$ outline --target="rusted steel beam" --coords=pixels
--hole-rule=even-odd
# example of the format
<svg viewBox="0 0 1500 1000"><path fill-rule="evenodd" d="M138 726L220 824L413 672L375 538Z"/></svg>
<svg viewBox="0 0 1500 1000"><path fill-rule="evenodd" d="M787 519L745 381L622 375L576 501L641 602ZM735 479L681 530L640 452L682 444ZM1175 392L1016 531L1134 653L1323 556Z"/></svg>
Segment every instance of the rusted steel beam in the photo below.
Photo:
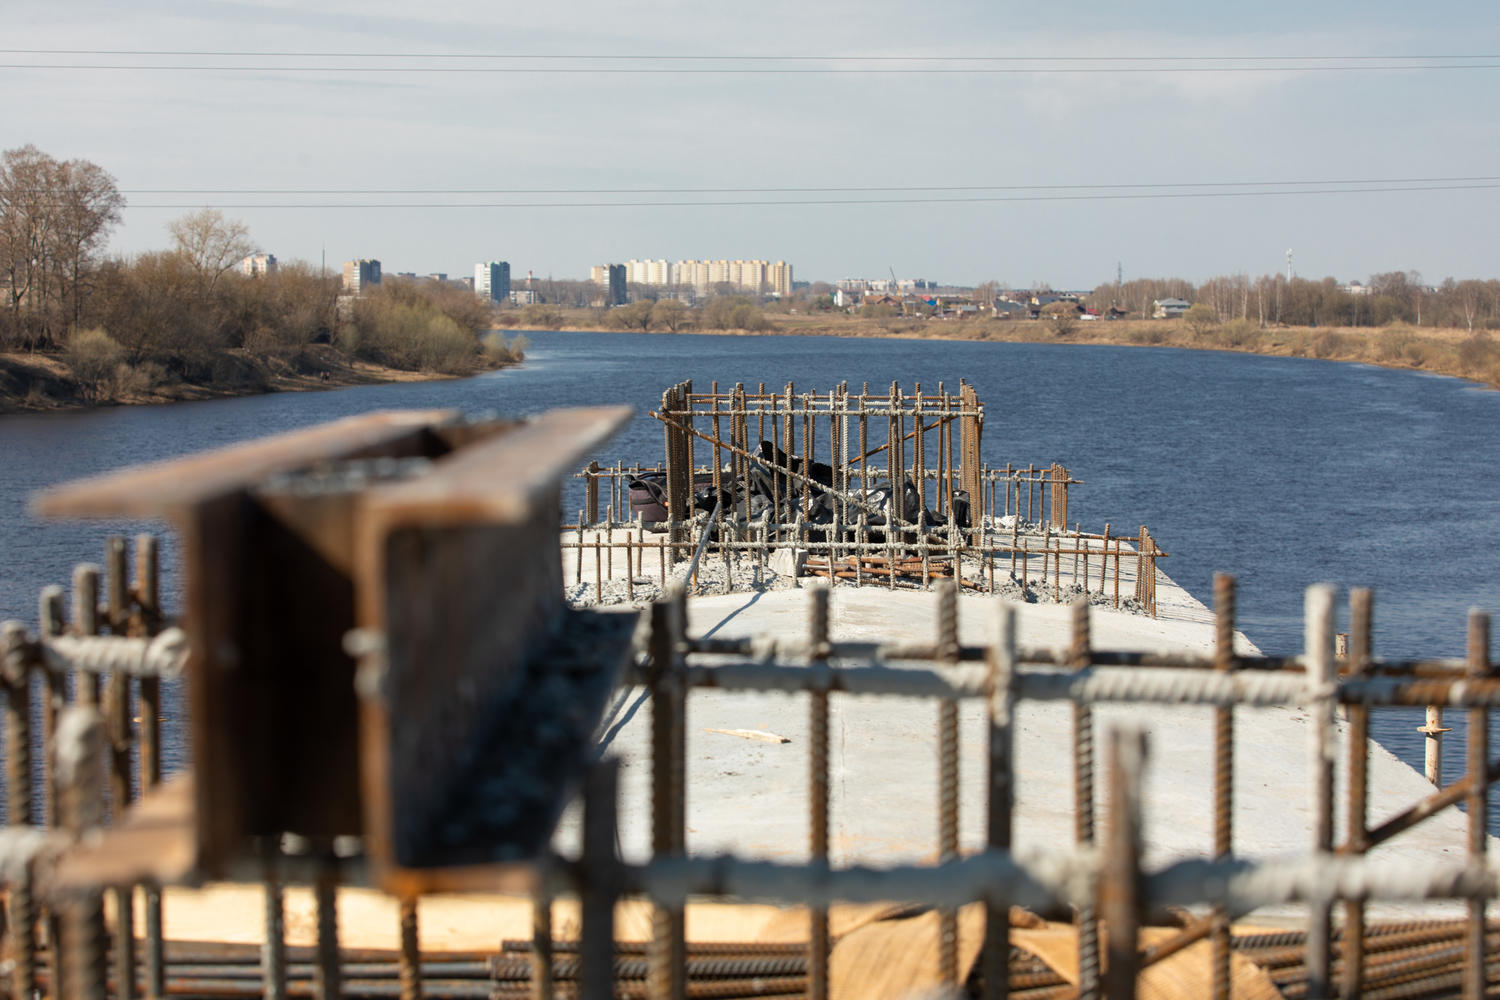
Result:
<svg viewBox="0 0 1500 1000"><path fill-rule="evenodd" d="M561 529L558 499L562 475L629 418L625 407L553 411L435 462L425 475L372 488L363 496L353 542L358 626L377 641L361 655L359 768L368 851L380 880L389 890L410 894L423 888L421 869L521 860L542 847L581 761L569 741L584 741L623 661L635 617L571 611L564 605L557 541ZM562 681L575 687L561 704L543 703ZM488 767L484 782L471 778Z"/></svg>

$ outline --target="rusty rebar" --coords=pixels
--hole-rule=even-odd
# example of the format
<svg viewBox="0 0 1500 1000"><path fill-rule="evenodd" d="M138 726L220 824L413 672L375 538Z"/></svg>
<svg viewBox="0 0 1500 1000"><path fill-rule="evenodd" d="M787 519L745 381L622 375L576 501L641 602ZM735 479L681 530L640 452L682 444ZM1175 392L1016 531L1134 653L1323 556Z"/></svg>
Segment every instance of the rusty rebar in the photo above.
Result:
<svg viewBox="0 0 1500 1000"><path fill-rule="evenodd" d="M1085 704L1073 703L1074 807L1075 844L1082 849L1092 847L1095 837L1094 806L1094 733L1091 707ZM1098 921L1093 900L1086 900L1075 909L1078 931L1078 995L1086 1000L1098 995L1101 983ZM1072 604L1072 641L1070 649L1071 666L1076 670L1087 669L1091 658L1089 605L1084 599Z"/></svg>
<svg viewBox="0 0 1500 1000"><path fill-rule="evenodd" d="M685 851L685 694L679 660L685 626L685 597L680 589L652 606L651 654L652 762L652 847L654 856L676 856ZM681 1000L685 986L683 970L685 926L682 908L657 904L653 907L652 990L657 1000Z"/></svg>
<svg viewBox="0 0 1500 1000"><path fill-rule="evenodd" d="M988 682L988 787L987 846L992 851L1010 852L1012 844L1012 827L1015 790L1014 767L1014 680L1016 668L1016 612L1012 605L996 603L992 612L992 642L987 662ZM986 898L985 939L981 962L986 1000L1005 1000L1009 993L1008 972L1010 951L1009 934L1009 900L992 896Z"/></svg>
<svg viewBox="0 0 1500 1000"><path fill-rule="evenodd" d="M331 863L325 863L317 873L313 885L316 920L316 964L314 970L314 989L317 1000L337 1000L342 994L342 970L340 962L336 872Z"/></svg>
<svg viewBox="0 0 1500 1000"><path fill-rule="evenodd" d="M23 669L18 676L7 680L5 694L7 821L12 826L30 826L33 821L32 807L33 791L32 773L31 672ZM29 864L23 877L10 887L8 899L8 933L7 952L13 963L12 980L13 996L23 998L33 997L37 982L36 953L37 949L36 922L38 917Z"/></svg>
<svg viewBox="0 0 1500 1000"><path fill-rule="evenodd" d="M1232 706L1214 709L1214 834L1214 856L1216 860L1228 860L1233 852L1234 712ZM1234 638L1236 614L1236 584L1233 576L1221 573L1214 576L1215 614L1215 653L1216 669L1229 673L1235 666ZM1212 992L1215 1000L1230 1000L1230 922L1227 908L1217 904L1213 909L1212 956Z"/></svg>
<svg viewBox="0 0 1500 1000"><path fill-rule="evenodd" d="M828 864L830 822L829 815L829 697L827 691L814 691L809 696L809 859L813 866ZM810 924L807 960L808 1000L824 1000L828 997L830 934L827 908L811 907L809 911ZM829 590L819 587L809 593L809 640L813 650L815 664L826 664L829 646Z"/></svg>
<svg viewBox="0 0 1500 1000"><path fill-rule="evenodd" d="M1360 704L1348 707L1350 727L1348 746L1347 839L1353 853L1362 854L1367 850L1369 735L1369 708ZM1365 908L1362 900L1355 899L1345 902L1343 936L1344 950L1342 993L1344 997L1358 997L1362 993L1365 962ZM1351 642L1348 660L1348 677L1360 677L1366 671L1372 652L1372 592L1366 588L1356 588L1350 592L1350 624Z"/></svg>
<svg viewBox="0 0 1500 1000"><path fill-rule="evenodd" d="M264 899L264 931L260 957L266 1000L286 1000L288 986L284 899L279 873L276 868L276 850L272 849L271 855L265 863L263 883Z"/></svg>
<svg viewBox="0 0 1500 1000"><path fill-rule="evenodd" d="M1488 764L1489 742L1488 733L1489 711L1482 707L1474 707L1467 712L1468 747L1467 762L1469 789L1465 801L1468 820L1467 850L1471 863L1478 865L1484 862L1487 844L1488 802L1488 783L1484 780ZM1485 997L1486 985L1485 913L1487 900L1478 899L1469 901L1464 974L1464 995L1475 1000ZM1468 674L1474 679L1489 676L1490 618L1476 608L1468 614L1467 651Z"/></svg>
<svg viewBox="0 0 1500 1000"><path fill-rule="evenodd" d="M399 944L398 972L401 990L401 1000L421 1000L423 992L419 931L419 913L417 897L404 896L398 901Z"/></svg>
<svg viewBox="0 0 1500 1000"><path fill-rule="evenodd" d="M530 980L530 1000L554 1000L556 991L553 973L553 967L555 944L553 935L552 896L545 887L539 887L532 898L532 937L529 943L531 951L527 973ZM523 944L523 942L506 942L504 946L507 950L513 944Z"/></svg>
<svg viewBox="0 0 1500 1000"><path fill-rule="evenodd" d="M614 910L619 892L619 868L616 853L619 760L612 757L597 762L586 773L584 787L583 848L582 881L580 886L581 920L581 940L579 952L580 996L585 1000L609 1000L613 994L614 938Z"/></svg>
<svg viewBox="0 0 1500 1000"><path fill-rule="evenodd" d="M1139 963L1137 948L1142 914L1140 859L1141 847L1140 786L1146 751L1146 737L1141 731L1113 729L1109 736L1109 825L1104 858L1105 869L1099 884L1099 911L1108 930L1108 959L1104 975L1105 996L1113 1000L1134 1000Z"/></svg>
<svg viewBox="0 0 1500 1000"><path fill-rule="evenodd" d="M108 745L105 723L93 706L70 706L59 717L55 765L57 772L61 826L78 839L94 832L103 825ZM105 1000L107 975L107 939L102 897L93 890L73 890L57 903L62 931L59 967L61 996L69 1000Z"/></svg>
<svg viewBox="0 0 1500 1000"><path fill-rule="evenodd" d="M939 862L945 863L958 857L959 805L958 704L956 699L946 698L939 702ZM951 581L943 581L937 592L938 616L938 645L943 662L951 665L957 662L959 646L957 586ZM959 983L957 910L945 906L939 912L939 976L945 984Z"/></svg>

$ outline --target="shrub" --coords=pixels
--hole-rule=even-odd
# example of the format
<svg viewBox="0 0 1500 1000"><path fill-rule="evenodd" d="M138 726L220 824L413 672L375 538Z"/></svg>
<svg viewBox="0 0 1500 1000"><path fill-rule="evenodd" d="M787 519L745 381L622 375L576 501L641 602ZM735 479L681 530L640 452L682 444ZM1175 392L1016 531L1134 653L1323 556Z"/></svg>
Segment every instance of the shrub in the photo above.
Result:
<svg viewBox="0 0 1500 1000"><path fill-rule="evenodd" d="M491 331L482 338L481 348L484 355L492 363L498 365L521 362L524 358L525 351L529 346L529 341L524 334L517 334L509 340L497 331Z"/></svg>
<svg viewBox="0 0 1500 1000"><path fill-rule="evenodd" d="M532 329L557 329L561 327L563 319L561 312L554 307L538 303L534 303L523 307L520 313L520 325Z"/></svg>
<svg viewBox="0 0 1500 1000"><path fill-rule="evenodd" d="M1218 332L1218 339L1227 346L1239 348L1251 345L1259 338L1260 332L1256 324L1250 320L1241 318L1228 321L1220 326Z"/></svg>
<svg viewBox="0 0 1500 1000"><path fill-rule="evenodd" d="M116 367L122 364L124 352L120 345L103 330L95 328L74 331L68 339L65 352L65 363L82 385L86 396L93 399L109 399Z"/></svg>
<svg viewBox="0 0 1500 1000"><path fill-rule="evenodd" d="M1374 342L1375 359L1386 362L1394 362L1406 360L1406 351L1412 340L1411 330L1402 326L1393 326L1380 331Z"/></svg>
<svg viewBox="0 0 1500 1000"><path fill-rule="evenodd" d="M747 298L740 295L713 299L704 307L702 315L702 326L708 329L731 330L737 329L752 332L768 329L772 326L760 310Z"/></svg>
<svg viewBox="0 0 1500 1000"><path fill-rule="evenodd" d="M1187 310L1183 317L1184 322L1194 334L1200 337L1206 334L1219 324L1218 316L1213 308L1204 303L1196 303Z"/></svg>
<svg viewBox="0 0 1500 1000"><path fill-rule="evenodd" d="M1496 353L1495 344L1486 332L1479 331L1460 342L1457 348L1458 359L1465 372L1472 374L1482 374L1494 364Z"/></svg>
<svg viewBox="0 0 1500 1000"><path fill-rule="evenodd" d="M1344 338L1340 335L1331 331L1324 331L1315 336L1310 345L1311 356L1320 359L1330 359L1339 356L1344 346Z"/></svg>
<svg viewBox="0 0 1500 1000"><path fill-rule="evenodd" d="M161 366L152 362L143 362L134 366L124 363L118 364L113 372L111 382L111 391L113 398L119 399L129 396L139 396L150 392L162 379L164 372Z"/></svg>

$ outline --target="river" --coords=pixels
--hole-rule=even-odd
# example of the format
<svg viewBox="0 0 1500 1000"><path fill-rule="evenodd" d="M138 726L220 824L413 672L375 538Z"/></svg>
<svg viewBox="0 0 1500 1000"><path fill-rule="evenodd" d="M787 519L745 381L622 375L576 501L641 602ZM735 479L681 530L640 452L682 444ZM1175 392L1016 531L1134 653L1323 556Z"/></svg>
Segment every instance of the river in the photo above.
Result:
<svg viewBox="0 0 1500 1000"><path fill-rule="evenodd" d="M661 427L647 416L668 384L690 377L699 388L713 380L824 391L840 381L881 387L969 380L987 405L983 452L990 464L1063 462L1084 485L1073 493L1070 516L1095 532L1110 521L1118 533L1146 524L1171 555L1164 570L1207 604L1215 570L1237 574L1240 628L1267 653L1300 652L1302 590L1313 581L1375 588L1375 652L1382 657L1462 656L1468 607L1500 610L1500 432L1500 395L1454 379L1316 360L1124 347L782 337L564 333L535 331L526 365L461 381L412 383L181 404L0 417L0 616L34 623L37 591L46 583L66 583L74 562L99 559L104 535L140 525L44 524L29 516L25 502L34 491L69 479L383 408L450 407L472 414L524 415L559 406L622 402L635 406L637 417L600 459L660 460ZM1376 713L1376 738L1420 768L1421 743L1413 713ZM1462 767L1461 720L1453 719L1445 770L1451 780ZM169 538L167 593L172 593Z"/></svg>

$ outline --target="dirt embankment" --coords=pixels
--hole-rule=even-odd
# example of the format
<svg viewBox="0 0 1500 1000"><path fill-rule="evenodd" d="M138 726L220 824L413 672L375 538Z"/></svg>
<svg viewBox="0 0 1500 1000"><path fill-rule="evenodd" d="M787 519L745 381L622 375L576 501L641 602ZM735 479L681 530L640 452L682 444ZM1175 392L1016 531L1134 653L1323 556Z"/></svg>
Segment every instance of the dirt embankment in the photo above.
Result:
<svg viewBox="0 0 1500 1000"><path fill-rule="evenodd" d="M457 378L491 369L496 366L477 357L472 370L447 374L407 371L351 359L325 344L307 348L295 364L276 358L257 357L241 351L227 351L215 365L215 379L205 382L174 381L155 386L116 392L93 385L78 377L59 356L46 354L0 353L0 413L70 409L98 406L160 403L261 394L271 392L306 391L348 386Z"/></svg>

